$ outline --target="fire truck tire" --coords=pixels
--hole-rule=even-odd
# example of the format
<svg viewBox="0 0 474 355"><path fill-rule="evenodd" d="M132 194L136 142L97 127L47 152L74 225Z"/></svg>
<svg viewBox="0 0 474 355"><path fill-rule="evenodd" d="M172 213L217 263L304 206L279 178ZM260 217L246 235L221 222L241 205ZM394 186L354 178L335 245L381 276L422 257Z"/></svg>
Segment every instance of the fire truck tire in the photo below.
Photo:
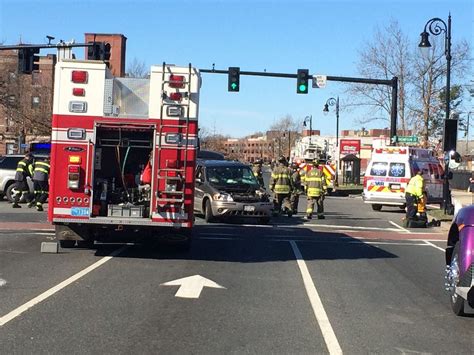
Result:
<svg viewBox="0 0 474 355"><path fill-rule="evenodd" d="M373 210L376 211L381 211L382 209L382 205L378 204L373 204L371 205Z"/></svg>
<svg viewBox="0 0 474 355"><path fill-rule="evenodd" d="M205 209L204 213L205 221L209 223L215 222L216 218L213 214L210 200L207 199L205 203Z"/></svg>
<svg viewBox="0 0 474 355"><path fill-rule="evenodd" d="M60 247L65 249L74 248L76 244L76 241L74 240L59 240Z"/></svg>

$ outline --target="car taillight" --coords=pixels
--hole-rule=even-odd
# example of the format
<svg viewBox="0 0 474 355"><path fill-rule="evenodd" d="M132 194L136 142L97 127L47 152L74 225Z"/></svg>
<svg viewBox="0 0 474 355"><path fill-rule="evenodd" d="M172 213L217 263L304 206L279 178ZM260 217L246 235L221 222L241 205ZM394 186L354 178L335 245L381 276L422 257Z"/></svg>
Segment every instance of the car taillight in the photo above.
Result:
<svg viewBox="0 0 474 355"><path fill-rule="evenodd" d="M88 72L86 71L82 71L74 70L71 75L71 79L73 83L79 83L86 84L88 79Z"/></svg>
<svg viewBox="0 0 474 355"><path fill-rule="evenodd" d="M80 171L80 166L72 165L68 167L68 172L71 173L79 173Z"/></svg>

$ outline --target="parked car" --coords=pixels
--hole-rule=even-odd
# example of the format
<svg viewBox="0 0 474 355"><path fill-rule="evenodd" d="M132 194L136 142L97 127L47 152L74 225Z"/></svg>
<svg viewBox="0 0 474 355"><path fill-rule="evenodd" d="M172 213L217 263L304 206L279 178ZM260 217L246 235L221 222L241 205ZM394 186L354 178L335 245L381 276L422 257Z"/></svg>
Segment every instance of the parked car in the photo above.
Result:
<svg viewBox="0 0 474 355"><path fill-rule="evenodd" d="M20 160L24 158L24 155L5 155L0 157L0 197L2 198L6 197L11 203L13 200L13 196L15 192L15 176L17 165ZM29 178L27 179L30 190L30 194L34 192L33 184L32 180ZM34 155L36 159L43 159L47 157L47 155Z"/></svg>
<svg viewBox="0 0 474 355"><path fill-rule="evenodd" d="M251 167L238 161L216 160L198 160L196 169L194 210L204 215L206 222L212 222L217 219L221 219L233 217L249 217L258 219L260 223L267 223L270 221L273 204L270 200L268 193L259 184L252 172Z"/></svg>
<svg viewBox="0 0 474 355"><path fill-rule="evenodd" d="M470 205L459 210L452 223L448 236L446 252L446 264L445 285L450 297L450 302L453 312L457 315L462 315L474 312L474 205Z"/></svg>

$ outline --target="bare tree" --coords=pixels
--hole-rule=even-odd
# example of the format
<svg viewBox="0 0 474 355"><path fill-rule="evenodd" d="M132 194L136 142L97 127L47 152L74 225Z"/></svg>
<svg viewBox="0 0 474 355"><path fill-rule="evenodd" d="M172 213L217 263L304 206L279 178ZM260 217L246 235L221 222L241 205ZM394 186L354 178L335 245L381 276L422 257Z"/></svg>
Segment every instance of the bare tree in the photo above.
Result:
<svg viewBox="0 0 474 355"><path fill-rule="evenodd" d="M398 89L398 118L400 122L400 128L405 130L409 124L406 113L407 99L407 88L412 79L412 72L410 64L410 52L409 41L407 37L402 31L399 24L396 20L392 19L388 25L382 29L376 28L373 39L362 48L359 52L359 57L358 70L361 75L368 78L390 80L394 76L398 77L399 88ZM377 118L366 119L364 123L371 120L380 119L380 111L387 113L387 117L383 115L382 119L389 120L391 109L391 88L384 85L358 84L350 87L349 92L354 99L349 105L352 106L368 106L372 108L372 113L376 114Z"/></svg>
<svg viewBox="0 0 474 355"><path fill-rule="evenodd" d="M128 67L126 76L128 77L137 78L146 78L149 74L146 67L145 62L139 60L135 57L129 65Z"/></svg>
<svg viewBox="0 0 474 355"><path fill-rule="evenodd" d="M415 79L413 83L414 91L414 97L418 98L421 105L415 103L410 108L416 118L415 122L415 128L422 136L424 144L428 145L429 140L434 134L439 133L444 120L439 119L439 110L445 111L446 107L444 103L445 99L447 66L445 55L445 50L443 39L435 37L431 41L432 47L425 50L424 56L419 53L414 58L413 64L415 75ZM461 41L452 48L451 72L454 77L462 78L465 74L468 68L468 64L469 46L466 41ZM456 85L452 85L452 91L451 98L457 98Z"/></svg>
<svg viewBox="0 0 474 355"><path fill-rule="evenodd" d="M287 114L279 119L270 126L270 131L272 134L273 143L277 148L277 152L280 156L282 154L290 156L290 151L292 146L294 146L295 142L300 136L299 131L302 123L294 119L291 115Z"/></svg>

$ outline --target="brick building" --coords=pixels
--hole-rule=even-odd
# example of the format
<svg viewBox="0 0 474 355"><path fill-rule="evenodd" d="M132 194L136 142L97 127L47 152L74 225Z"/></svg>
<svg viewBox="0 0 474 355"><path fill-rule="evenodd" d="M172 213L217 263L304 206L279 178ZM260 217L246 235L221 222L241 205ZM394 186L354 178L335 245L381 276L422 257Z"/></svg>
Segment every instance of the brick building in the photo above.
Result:
<svg viewBox="0 0 474 355"><path fill-rule="evenodd" d="M0 154L6 154L19 153L21 149L27 147L28 143L48 140L50 135L52 105L53 97L54 73L54 66L56 62L56 56L50 54L39 58L39 69L30 74L18 73L18 50L9 50L0 52Z"/></svg>

